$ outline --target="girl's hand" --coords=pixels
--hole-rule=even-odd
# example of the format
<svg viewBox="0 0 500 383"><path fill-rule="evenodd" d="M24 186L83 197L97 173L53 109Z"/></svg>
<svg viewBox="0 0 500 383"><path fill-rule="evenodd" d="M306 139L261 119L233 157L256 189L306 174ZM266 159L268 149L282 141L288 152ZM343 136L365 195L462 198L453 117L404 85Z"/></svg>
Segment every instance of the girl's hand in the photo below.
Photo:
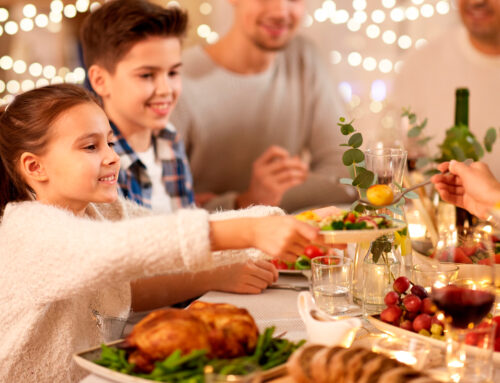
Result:
<svg viewBox="0 0 500 383"><path fill-rule="evenodd" d="M278 279L278 271L270 262L263 260L250 261L231 265L224 267L224 277L218 279L218 283L214 286L214 290L244 294L256 294L260 293Z"/></svg>
<svg viewBox="0 0 500 383"><path fill-rule="evenodd" d="M251 234L251 242L253 246L261 250L274 258L278 258L284 261L291 262L295 262L296 258L303 253L306 246L312 243L322 243L319 233L319 229L313 227L290 216L268 216L270 217L256 218L249 227Z"/></svg>

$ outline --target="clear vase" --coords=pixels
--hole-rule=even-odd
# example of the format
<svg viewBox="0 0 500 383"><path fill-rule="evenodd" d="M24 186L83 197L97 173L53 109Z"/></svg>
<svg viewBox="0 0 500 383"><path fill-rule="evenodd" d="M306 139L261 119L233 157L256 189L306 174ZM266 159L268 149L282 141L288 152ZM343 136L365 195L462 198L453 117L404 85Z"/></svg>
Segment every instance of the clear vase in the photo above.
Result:
<svg viewBox="0 0 500 383"><path fill-rule="evenodd" d="M394 235L386 235L369 244L365 243L358 244L355 255L355 262L353 276L353 296L354 302L358 304L363 308L363 312L368 315L380 313L384 308L384 298L387 292L391 291L394 280L401 275L401 261L400 246L397 245ZM380 246L387 246L383 252L377 251Z"/></svg>

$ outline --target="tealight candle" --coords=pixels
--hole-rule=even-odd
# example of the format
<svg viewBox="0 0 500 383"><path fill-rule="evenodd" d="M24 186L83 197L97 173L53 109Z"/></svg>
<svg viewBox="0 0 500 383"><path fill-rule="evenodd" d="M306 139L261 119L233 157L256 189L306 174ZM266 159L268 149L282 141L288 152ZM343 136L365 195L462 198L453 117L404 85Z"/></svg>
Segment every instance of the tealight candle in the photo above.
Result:
<svg viewBox="0 0 500 383"><path fill-rule="evenodd" d="M426 343L414 338L405 338L385 337L377 340L373 347L373 351L386 355L388 357L413 367L417 369L421 369L425 363L427 356L430 351L430 346Z"/></svg>

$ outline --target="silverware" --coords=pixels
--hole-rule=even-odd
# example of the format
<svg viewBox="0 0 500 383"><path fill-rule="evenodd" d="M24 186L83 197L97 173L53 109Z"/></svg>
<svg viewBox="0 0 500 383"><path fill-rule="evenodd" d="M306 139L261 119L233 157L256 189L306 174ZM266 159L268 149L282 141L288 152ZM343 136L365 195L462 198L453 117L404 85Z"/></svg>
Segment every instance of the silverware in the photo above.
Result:
<svg viewBox="0 0 500 383"><path fill-rule="evenodd" d="M366 206L370 206L378 208L382 208L393 205L400 201L404 196L407 193L414 190L427 185L431 183L430 178L429 180L419 183L407 189L400 193L395 196L390 204L378 205L374 205L368 201L363 199L359 199L358 202L359 203ZM473 163L473 159L466 159L466 160L462 162L468 166ZM445 175L450 174L448 170L446 172L442 174Z"/></svg>
<svg viewBox="0 0 500 383"><path fill-rule="evenodd" d="M309 286L307 285L297 285L281 283L276 283L271 285L267 288L272 289L281 289L299 291L305 291L309 290Z"/></svg>
<svg viewBox="0 0 500 383"><path fill-rule="evenodd" d="M389 204L379 205L374 205L368 201L363 199L359 199L358 202L359 203L366 206L371 206L379 208L381 208L393 205L400 201L404 196L407 193L414 190L427 185L431 183L431 182L432 181L429 180L422 182L411 187L396 195L393 200Z"/></svg>

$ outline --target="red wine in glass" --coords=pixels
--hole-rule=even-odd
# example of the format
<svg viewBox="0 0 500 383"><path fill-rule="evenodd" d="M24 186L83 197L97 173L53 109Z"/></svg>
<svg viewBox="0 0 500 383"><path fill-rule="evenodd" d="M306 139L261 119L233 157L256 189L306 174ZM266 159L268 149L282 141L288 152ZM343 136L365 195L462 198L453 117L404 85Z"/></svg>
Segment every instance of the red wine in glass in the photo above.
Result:
<svg viewBox="0 0 500 383"><path fill-rule="evenodd" d="M467 328L470 323L477 325L483 320L490 311L495 301L495 296L492 292L480 290L476 290L466 287L453 285L449 285L438 289L434 289L432 293L432 299L438 308L444 312L447 317L451 318L453 327L462 328Z"/></svg>

